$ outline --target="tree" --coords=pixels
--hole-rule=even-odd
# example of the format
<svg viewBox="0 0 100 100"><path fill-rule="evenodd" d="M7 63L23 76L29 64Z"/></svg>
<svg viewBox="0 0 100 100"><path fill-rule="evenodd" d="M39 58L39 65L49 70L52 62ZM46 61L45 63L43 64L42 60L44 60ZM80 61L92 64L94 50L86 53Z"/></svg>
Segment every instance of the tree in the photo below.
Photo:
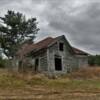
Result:
<svg viewBox="0 0 100 100"><path fill-rule="evenodd" d="M100 55L92 55L94 56L89 56L88 61L89 65L95 66L93 65L100 66Z"/></svg>
<svg viewBox="0 0 100 100"><path fill-rule="evenodd" d="M100 66L100 55L96 55L95 58L95 65Z"/></svg>
<svg viewBox="0 0 100 100"><path fill-rule="evenodd" d="M89 56L88 59L88 63L90 66L94 66L95 64L95 56Z"/></svg>
<svg viewBox="0 0 100 100"><path fill-rule="evenodd" d="M13 11L9 11L9 9L7 13L4 17L0 17L1 22L2 22L0 26L0 40L1 46L3 50L4 53L9 57L14 57L15 54L17 50L18 50L22 43L26 41L27 40L28 40L32 42L34 40L39 29L38 30L37 25L36 18L32 18L26 19L26 17L22 14L18 12L16 13Z"/></svg>

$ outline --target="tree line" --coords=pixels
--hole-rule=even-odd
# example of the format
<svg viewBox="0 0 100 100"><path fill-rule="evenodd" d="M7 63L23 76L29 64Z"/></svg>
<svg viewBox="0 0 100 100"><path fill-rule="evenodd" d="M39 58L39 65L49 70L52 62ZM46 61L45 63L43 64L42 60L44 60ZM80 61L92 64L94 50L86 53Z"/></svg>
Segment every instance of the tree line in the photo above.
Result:
<svg viewBox="0 0 100 100"><path fill-rule="evenodd" d="M89 56L88 60L88 64L91 66L100 66L100 55L91 55L93 56Z"/></svg>

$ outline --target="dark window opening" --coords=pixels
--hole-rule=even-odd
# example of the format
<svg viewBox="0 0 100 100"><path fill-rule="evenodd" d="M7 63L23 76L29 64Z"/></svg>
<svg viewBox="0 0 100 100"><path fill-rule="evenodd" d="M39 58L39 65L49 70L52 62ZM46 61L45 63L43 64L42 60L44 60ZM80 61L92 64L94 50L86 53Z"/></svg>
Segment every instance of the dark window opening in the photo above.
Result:
<svg viewBox="0 0 100 100"><path fill-rule="evenodd" d="M39 59L37 59L39 58L35 59L35 71L39 70L38 69L39 63Z"/></svg>
<svg viewBox="0 0 100 100"><path fill-rule="evenodd" d="M57 71L61 71L62 69L62 62L61 58L55 58L55 70Z"/></svg>
<svg viewBox="0 0 100 100"><path fill-rule="evenodd" d="M22 63L23 65L22 61L19 61L18 70L19 72L23 71L23 66Z"/></svg>
<svg viewBox="0 0 100 100"><path fill-rule="evenodd" d="M64 44L63 43L59 43L59 49L60 51L64 51Z"/></svg>
<svg viewBox="0 0 100 100"><path fill-rule="evenodd" d="M19 66L22 66L22 61L19 61Z"/></svg>

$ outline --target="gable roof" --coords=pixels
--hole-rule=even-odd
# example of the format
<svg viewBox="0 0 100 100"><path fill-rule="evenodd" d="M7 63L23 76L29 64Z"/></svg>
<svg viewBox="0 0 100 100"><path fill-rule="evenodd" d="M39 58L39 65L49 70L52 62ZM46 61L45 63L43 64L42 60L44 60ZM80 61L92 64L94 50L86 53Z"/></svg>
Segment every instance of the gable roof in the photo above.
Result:
<svg viewBox="0 0 100 100"><path fill-rule="evenodd" d="M32 44L28 44L28 43L25 44L21 47L21 49L17 52L17 55L26 55L27 53L30 53L31 51L34 51L35 52L39 51L39 50L45 49L49 47L49 45L52 45L53 43L57 42L57 39L62 36L56 37L56 38L48 37L40 41L40 42L34 44L32 43ZM68 43L69 46L70 46L71 49L72 49L75 55L88 55L88 53L84 52L85 51L79 50L80 49L74 48L74 47L70 46L70 44ZM63 37L63 36L62 37Z"/></svg>
<svg viewBox="0 0 100 100"><path fill-rule="evenodd" d="M55 39L50 37L48 37L42 40L37 43L34 44L34 43L31 44L25 43L20 49L17 53L17 55L24 55L32 51L36 51L35 52L39 50L47 48L48 46L49 45L55 41Z"/></svg>
<svg viewBox="0 0 100 100"><path fill-rule="evenodd" d="M74 52L75 52L76 55L88 55L88 53L87 53L82 50L78 49L74 47L72 47Z"/></svg>

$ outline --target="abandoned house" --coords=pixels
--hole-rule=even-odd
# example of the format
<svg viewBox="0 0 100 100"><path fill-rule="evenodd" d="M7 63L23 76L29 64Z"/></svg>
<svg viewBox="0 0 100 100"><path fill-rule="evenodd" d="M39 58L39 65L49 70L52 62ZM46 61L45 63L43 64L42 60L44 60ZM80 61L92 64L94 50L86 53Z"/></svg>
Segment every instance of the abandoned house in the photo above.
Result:
<svg viewBox="0 0 100 100"><path fill-rule="evenodd" d="M34 44L32 43L25 43L17 53L15 58L17 62L16 65L17 66L15 70L24 70L28 68L28 67L31 68L32 71L44 72L52 74L61 73L61 74L68 73L74 70L76 70L81 67L87 66L88 64L88 53L85 52L76 48L72 47L67 40L64 35L63 35L55 38L49 37L39 42Z"/></svg>

